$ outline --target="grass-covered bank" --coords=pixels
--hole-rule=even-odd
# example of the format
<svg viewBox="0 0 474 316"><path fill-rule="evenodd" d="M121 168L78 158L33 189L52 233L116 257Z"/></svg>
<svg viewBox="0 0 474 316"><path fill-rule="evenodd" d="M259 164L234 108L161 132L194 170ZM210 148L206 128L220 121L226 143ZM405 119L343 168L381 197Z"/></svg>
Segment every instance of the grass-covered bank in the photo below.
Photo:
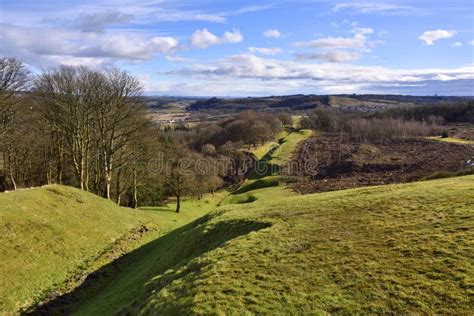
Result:
<svg viewBox="0 0 474 316"><path fill-rule="evenodd" d="M390 314L468 314L472 307L473 253L472 245L474 218L471 202L474 198L474 175L455 178L348 190L294 197L274 197L272 201L243 204L224 205L208 215L169 234L128 255L134 264L124 266L111 282L95 293L90 293L71 307L73 312L86 315L97 314L113 314L120 311L135 314L213 314L270 313L361 314L373 313Z"/></svg>
<svg viewBox="0 0 474 316"><path fill-rule="evenodd" d="M112 202L86 192L66 186L47 186L43 187L0 194L0 208L1 222L0 233L2 237L0 271L2 282L0 293L1 300L0 313L10 314L29 306L73 289L81 283L87 274L102 267L118 257L205 214L215 207L223 197L221 192L215 195L206 195L201 201L189 200L183 201L183 213L175 214L172 204L162 207L137 210L119 207Z"/></svg>

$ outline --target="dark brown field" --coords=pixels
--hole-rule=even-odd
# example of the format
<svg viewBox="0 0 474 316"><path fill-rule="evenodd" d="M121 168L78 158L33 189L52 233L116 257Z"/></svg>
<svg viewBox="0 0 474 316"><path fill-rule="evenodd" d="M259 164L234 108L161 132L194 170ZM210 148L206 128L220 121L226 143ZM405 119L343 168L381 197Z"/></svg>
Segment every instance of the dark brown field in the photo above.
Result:
<svg viewBox="0 0 474 316"><path fill-rule="evenodd" d="M296 191L304 194L309 193L330 191L365 186L416 181L443 171L456 172L466 167L469 159L474 157L474 144L459 144L416 138L388 140L380 142L355 140L343 135L319 134L302 143L293 158L293 170L288 170L290 187Z"/></svg>

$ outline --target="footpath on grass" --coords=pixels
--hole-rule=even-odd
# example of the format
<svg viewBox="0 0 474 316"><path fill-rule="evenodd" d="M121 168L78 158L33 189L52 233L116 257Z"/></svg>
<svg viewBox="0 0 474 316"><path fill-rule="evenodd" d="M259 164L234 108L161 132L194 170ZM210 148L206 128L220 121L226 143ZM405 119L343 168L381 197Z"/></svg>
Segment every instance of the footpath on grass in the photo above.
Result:
<svg viewBox="0 0 474 316"><path fill-rule="evenodd" d="M312 130L303 129L298 131L288 132L279 135L281 137L275 142L265 144L266 154L262 155L262 148L257 148L256 155L259 159L256 166L255 170L250 172L246 180L242 183L238 189L234 191L224 200L222 204L236 204L251 203L257 201L270 201L277 197L281 197L294 195L294 193L283 184L279 173L282 169L285 163L291 159L292 155L300 142L304 141L312 135Z"/></svg>

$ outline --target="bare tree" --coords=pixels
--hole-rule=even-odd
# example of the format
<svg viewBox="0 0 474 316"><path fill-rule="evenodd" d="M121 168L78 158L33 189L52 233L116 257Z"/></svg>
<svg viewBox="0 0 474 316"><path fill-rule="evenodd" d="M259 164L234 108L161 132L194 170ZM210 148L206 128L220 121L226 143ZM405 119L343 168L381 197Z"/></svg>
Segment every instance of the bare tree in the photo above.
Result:
<svg viewBox="0 0 474 316"><path fill-rule="evenodd" d="M137 79L125 72L114 68L110 68L104 73L105 85L101 92L101 96L97 98L97 104L95 108L95 116L97 120L97 125L96 130L98 134L100 153L102 157L105 190L104 194L109 200L111 197L111 187L113 172L121 168L131 159L133 152L123 153L123 149L128 145L132 143L134 138L146 123L144 109L141 99L143 89L141 84Z"/></svg>
<svg viewBox="0 0 474 316"><path fill-rule="evenodd" d="M0 187L5 187L5 177L8 172L13 189L17 188L12 165L10 162L11 154L11 147L13 144L12 134L15 127L13 123L17 110L17 105L22 99L22 93L25 93L28 88L29 80L29 73L24 64L14 58L0 57L0 154Z"/></svg>

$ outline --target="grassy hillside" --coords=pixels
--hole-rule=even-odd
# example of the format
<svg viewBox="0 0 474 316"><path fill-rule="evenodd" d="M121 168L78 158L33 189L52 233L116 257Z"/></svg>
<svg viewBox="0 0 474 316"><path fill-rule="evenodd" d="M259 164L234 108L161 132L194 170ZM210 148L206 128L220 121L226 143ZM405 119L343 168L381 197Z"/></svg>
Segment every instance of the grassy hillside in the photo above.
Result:
<svg viewBox="0 0 474 316"><path fill-rule="evenodd" d="M433 314L469 314L472 303L474 272L473 240L474 212L471 204L474 199L474 176L462 177L406 184L365 188L293 197L273 197L272 201L225 205L206 216L164 236L129 254L115 267L113 279L107 280L99 288L73 292L76 300L65 309L84 315L124 312L151 314L223 313L228 314L259 313L308 313L323 314L330 313L347 314L360 313ZM107 267L101 272L107 274Z"/></svg>
<svg viewBox="0 0 474 316"><path fill-rule="evenodd" d="M13 312L49 297L53 297L77 286L88 273L101 267L119 256L203 215L213 209L222 198L222 194L207 196L201 201L184 201L181 214L176 214L172 204L165 207L136 210L119 207L112 202L86 192L66 186L47 186L45 187L0 194L0 233L2 240L0 247L2 258L0 262L0 275L2 282L0 289L0 314Z"/></svg>

